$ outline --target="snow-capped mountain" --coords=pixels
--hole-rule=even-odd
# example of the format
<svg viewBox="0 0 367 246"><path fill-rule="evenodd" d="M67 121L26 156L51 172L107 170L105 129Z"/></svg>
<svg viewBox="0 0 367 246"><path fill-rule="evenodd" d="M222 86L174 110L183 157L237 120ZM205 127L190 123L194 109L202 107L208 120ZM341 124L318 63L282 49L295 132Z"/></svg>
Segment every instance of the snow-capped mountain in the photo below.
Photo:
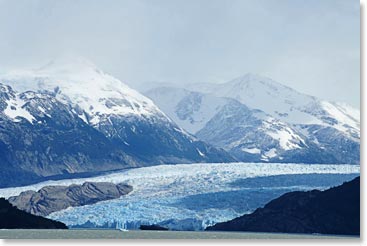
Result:
<svg viewBox="0 0 367 246"><path fill-rule="evenodd" d="M149 97L170 117L182 127L199 138L218 147L225 149L242 161L291 162L324 163L359 163L359 142L360 130L359 111L345 104L329 102L303 94L270 79L250 74L244 76L223 84L193 84L180 88L166 86L149 90L145 94Z"/></svg>
<svg viewBox="0 0 367 246"><path fill-rule="evenodd" d="M117 79L103 72L90 62L81 58L72 58L72 60L59 60L53 61L39 69L23 71L12 71L2 77L4 83L10 85L19 91L25 91L29 90L38 91L47 91L54 92L57 99L67 104L71 103L79 109L78 116L86 122L93 125L97 125L104 120L104 116L109 115L135 115L144 117L157 116L163 116L163 113L156 107L152 101L126 85Z"/></svg>
<svg viewBox="0 0 367 246"><path fill-rule="evenodd" d="M282 121L292 124L321 125L330 126L339 130L356 139L359 139L360 131L360 115L359 111L343 103L337 103L321 100L315 97L300 93L293 89L268 78L252 74L247 74L223 84L192 84L187 87L191 90L211 94L220 97L226 97L235 99L253 109L259 109Z"/></svg>
<svg viewBox="0 0 367 246"><path fill-rule="evenodd" d="M109 75L102 72L92 64L80 59L72 61L55 61L37 70L14 71L0 77L0 119L1 123L0 134L0 152L2 180L1 186L30 183L48 177L57 175L61 177L75 173L98 172L131 167L168 163L221 162L234 160L230 155L199 140L186 132L169 119L151 100ZM15 179L15 174L21 178Z"/></svg>

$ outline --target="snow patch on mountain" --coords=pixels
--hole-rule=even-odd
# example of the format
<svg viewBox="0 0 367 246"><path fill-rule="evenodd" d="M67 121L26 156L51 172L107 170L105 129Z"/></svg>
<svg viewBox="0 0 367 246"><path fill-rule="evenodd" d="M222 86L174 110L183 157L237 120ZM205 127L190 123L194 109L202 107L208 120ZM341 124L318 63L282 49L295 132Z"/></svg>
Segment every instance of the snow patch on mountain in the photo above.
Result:
<svg viewBox="0 0 367 246"><path fill-rule="evenodd" d="M10 98L7 102L6 100L7 106L4 111L4 114L16 122L18 122L21 120L18 118L23 118L25 119L32 124L35 119L33 115L23 107L26 103L26 102L20 98L19 94L15 94L17 95L13 98Z"/></svg>
<svg viewBox="0 0 367 246"><path fill-rule="evenodd" d="M277 150L274 148L271 149L263 154L265 155L265 156L269 158L272 158L276 156L277 155L276 152Z"/></svg>
<svg viewBox="0 0 367 246"><path fill-rule="evenodd" d="M300 142L304 141L298 136L290 129L283 129L276 132L274 132L270 131L266 133L273 138L273 139L278 140L281 147L285 150L289 150L298 148L300 149L301 148L299 144L295 143L295 141Z"/></svg>
<svg viewBox="0 0 367 246"><path fill-rule="evenodd" d="M252 154L260 154L261 152L261 150L257 148L241 148L242 151Z"/></svg>
<svg viewBox="0 0 367 246"><path fill-rule="evenodd" d="M295 132L288 126L280 121L268 116L269 117L259 117L263 119L262 123L264 124L261 128L265 129L266 134L270 136L274 139L278 141L281 148L285 150L298 149L302 149L301 145L305 146L306 145L302 137Z"/></svg>
<svg viewBox="0 0 367 246"><path fill-rule="evenodd" d="M204 155L197 147L196 151L197 150L200 156L205 157L205 153Z"/></svg>

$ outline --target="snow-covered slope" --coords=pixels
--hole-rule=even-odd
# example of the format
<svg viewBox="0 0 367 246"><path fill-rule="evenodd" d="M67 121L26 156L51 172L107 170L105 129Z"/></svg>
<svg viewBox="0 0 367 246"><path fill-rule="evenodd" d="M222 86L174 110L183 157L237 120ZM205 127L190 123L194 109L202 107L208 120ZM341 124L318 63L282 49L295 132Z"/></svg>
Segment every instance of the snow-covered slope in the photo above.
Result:
<svg viewBox="0 0 367 246"><path fill-rule="evenodd" d="M359 138L360 133L360 114L358 110L342 103L337 103L321 100L315 97L300 93L293 89L268 78L252 74L247 74L223 84L192 84L187 87L191 90L215 95L219 97L226 97L235 99L253 109L259 109L282 121L292 124L320 125L331 126L345 133L352 138Z"/></svg>
<svg viewBox="0 0 367 246"><path fill-rule="evenodd" d="M226 98L219 98L214 96L201 94L203 93L189 91L185 89L169 87L160 87L151 90L146 93L146 95L154 100L159 105L160 109L168 115L175 122L184 129L192 134L196 133L203 128L212 117L219 112L222 107L227 104L230 100Z"/></svg>
<svg viewBox="0 0 367 246"><path fill-rule="evenodd" d="M166 86L149 90L145 94L151 98L163 111L183 128L201 139L214 145L225 149L243 161L277 161L339 163L359 163L359 139L360 134L359 111L345 104L329 102L297 92L270 79L255 75L249 74L223 84L194 84L180 88Z"/></svg>
<svg viewBox="0 0 367 246"><path fill-rule="evenodd" d="M73 58L70 60L56 60L38 69L30 70L18 70L12 71L2 77L3 82L10 85L18 91L25 91L29 90L36 91L42 90L54 92L57 99L66 103L71 103L80 108L80 117L94 125L100 122L103 115L135 115L148 117L154 115L162 115L162 113L154 104L151 100L130 88L119 80L103 72L90 62L81 58ZM89 115L87 119L85 114Z"/></svg>

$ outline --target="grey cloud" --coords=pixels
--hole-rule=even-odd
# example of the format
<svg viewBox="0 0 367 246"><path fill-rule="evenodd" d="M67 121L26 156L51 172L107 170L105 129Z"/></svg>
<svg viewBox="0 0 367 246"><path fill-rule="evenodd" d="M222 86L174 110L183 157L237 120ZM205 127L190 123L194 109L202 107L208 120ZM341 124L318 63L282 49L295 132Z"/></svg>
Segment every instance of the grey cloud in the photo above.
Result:
<svg viewBox="0 0 367 246"><path fill-rule="evenodd" d="M168 81L172 83L212 82L217 83L226 81L248 72L258 73L272 78L306 93L331 100L344 101L359 108L360 59L359 48L359 1L329 0L170 0L124 0L120 1L72 0L0 0L0 73L18 66L33 66L53 57L68 53L74 53L86 57L108 72L133 86L145 81Z"/></svg>

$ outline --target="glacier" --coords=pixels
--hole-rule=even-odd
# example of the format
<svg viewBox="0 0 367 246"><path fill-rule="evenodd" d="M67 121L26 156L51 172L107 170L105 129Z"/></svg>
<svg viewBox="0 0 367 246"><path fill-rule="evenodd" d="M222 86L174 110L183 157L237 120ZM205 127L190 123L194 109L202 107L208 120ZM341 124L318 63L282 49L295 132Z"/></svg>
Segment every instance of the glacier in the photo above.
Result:
<svg viewBox="0 0 367 246"><path fill-rule="evenodd" d="M138 229L141 224L158 224L174 230L201 230L218 222L226 221L250 212L286 192L298 190L324 189L338 185L359 175L361 166L342 164L335 165L305 164L251 163L207 163L205 164L187 164L165 165L130 169L90 178L70 179L44 182L29 186L0 189L0 195L6 197L17 195L24 190L37 190L47 185L61 185L80 184L86 181L99 182L125 182L133 186L133 191L129 194L118 199L101 202L87 206L70 208L51 214L49 218L64 222L70 227L93 227Z"/></svg>

